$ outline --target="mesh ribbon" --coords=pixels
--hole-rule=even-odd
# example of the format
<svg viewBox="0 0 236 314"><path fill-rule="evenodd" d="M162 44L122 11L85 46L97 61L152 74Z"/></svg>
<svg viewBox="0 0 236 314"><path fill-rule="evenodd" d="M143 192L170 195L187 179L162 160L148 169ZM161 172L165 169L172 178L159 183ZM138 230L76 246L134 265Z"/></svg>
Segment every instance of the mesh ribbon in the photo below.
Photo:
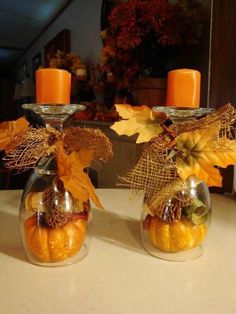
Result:
<svg viewBox="0 0 236 314"><path fill-rule="evenodd" d="M181 207L190 205L191 197L188 192L188 185L180 177L175 166L175 141L174 137L182 133L196 130L200 128L209 128L210 125L214 125L216 122L220 123L220 127L219 138L223 137L232 138L233 136L232 127L236 119L236 111L229 103L214 112L200 119L181 122L175 122L168 128L165 127L163 133L158 136L153 138L149 143L145 145L140 159L135 167L127 172L126 176L119 178L120 184L128 187L135 191L145 191L144 201L144 205L151 215L157 215L162 219L168 222L179 221L181 213Z"/></svg>

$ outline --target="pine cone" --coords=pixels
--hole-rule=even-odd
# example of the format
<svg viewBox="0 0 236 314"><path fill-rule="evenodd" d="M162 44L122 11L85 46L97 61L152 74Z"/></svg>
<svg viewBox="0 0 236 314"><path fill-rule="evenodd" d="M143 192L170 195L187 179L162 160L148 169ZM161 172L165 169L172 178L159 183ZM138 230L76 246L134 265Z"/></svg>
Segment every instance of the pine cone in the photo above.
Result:
<svg viewBox="0 0 236 314"><path fill-rule="evenodd" d="M50 210L53 206L53 192L52 187L48 187L43 193L43 204L45 211L46 211Z"/></svg>
<svg viewBox="0 0 236 314"><path fill-rule="evenodd" d="M56 178L51 186L48 187L43 193L43 205L45 209L45 211L49 211L49 212L55 209L56 206L58 209L59 205L63 210L65 203L64 205L65 199L65 190L62 181L61 181L57 178Z"/></svg>
<svg viewBox="0 0 236 314"><path fill-rule="evenodd" d="M164 222L168 223L172 223L177 222L180 220L181 216L181 210L180 203L179 201L175 199L172 199L163 205L161 212L160 217Z"/></svg>
<svg viewBox="0 0 236 314"><path fill-rule="evenodd" d="M171 223L180 221L181 216L183 207L190 205L192 201L192 197L188 194L182 193L181 191L176 193L174 197L166 202L167 203L162 204L159 210L160 214L159 215L160 218L167 223Z"/></svg>
<svg viewBox="0 0 236 314"><path fill-rule="evenodd" d="M45 220L48 225L53 228L59 228L65 225L71 217L71 213L63 212L56 209L53 209L50 213L48 212L47 211Z"/></svg>

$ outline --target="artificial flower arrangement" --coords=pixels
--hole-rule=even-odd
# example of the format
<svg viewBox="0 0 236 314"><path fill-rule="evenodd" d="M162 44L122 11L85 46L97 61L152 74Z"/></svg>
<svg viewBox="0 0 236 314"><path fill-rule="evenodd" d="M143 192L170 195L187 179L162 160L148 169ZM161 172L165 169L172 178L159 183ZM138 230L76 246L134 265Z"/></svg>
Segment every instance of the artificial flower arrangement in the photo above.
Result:
<svg viewBox="0 0 236 314"><path fill-rule="evenodd" d="M204 182L209 186L222 186L222 180L218 167L225 167L236 163L236 141L233 135L233 126L236 121L236 109L228 104L211 113L198 119L193 119L185 121L173 121L163 112L154 111L145 106L116 105L116 109L123 120L114 123L111 128L120 135L130 136L138 133L137 143L145 143L141 157L136 166L128 172L126 176L120 178L120 183L130 188L134 191L144 191L144 214L141 229L145 248L155 256L153 247L168 254L181 252L193 249L201 244L207 234L208 224L210 216L210 204L206 197L201 195L207 188L200 182Z"/></svg>
<svg viewBox="0 0 236 314"><path fill-rule="evenodd" d="M15 121L4 122L0 124L0 149L5 151L4 163L7 168L22 171L34 168L35 182L31 177L23 195L21 209L21 227L23 243L27 254L30 260L37 264L47 264L51 266L74 258L79 254L86 240L88 232L88 223L90 207L90 199L97 207L103 208L96 194L95 189L86 171L93 159L105 161L112 157L112 146L107 137L99 130L74 127L59 131L51 127L41 128L32 128L26 118L22 117ZM43 167L48 164L48 168Z"/></svg>
<svg viewBox="0 0 236 314"><path fill-rule="evenodd" d="M180 47L184 47L197 44L201 39L203 26L206 19L206 10L200 2L196 0L180 0L176 1L160 0L130 0L128 1L117 1L108 18L108 27L102 31L102 35L104 42L104 46L101 51L100 63L98 68L100 75L100 83L106 78L106 74L111 72L114 76L117 84L117 90L121 90L130 86L133 78L144 77L165 77L170 68L168 68L168 64L176 58L176 49Z"/></svg>
<svg viewBox="0 0 236 314"><path fill-rule="evenodd" d="M82 67L86 67L81 63L81 59L79 55L73 52L69 53L65 53L59 50L58 50L55 55L54 57L49 60L49 68L58 68L66 70L71 73L73 73L75 74L77 69L82 66Z"/></svg>

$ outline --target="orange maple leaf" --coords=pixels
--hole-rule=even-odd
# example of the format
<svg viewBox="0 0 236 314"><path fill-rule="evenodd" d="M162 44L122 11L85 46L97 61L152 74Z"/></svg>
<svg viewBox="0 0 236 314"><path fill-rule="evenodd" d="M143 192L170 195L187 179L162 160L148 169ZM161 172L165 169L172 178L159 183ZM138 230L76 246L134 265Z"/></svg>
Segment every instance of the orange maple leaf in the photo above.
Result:
<svg viewBox="0 0 236 314"><path fill-rule="evenodd" d="M167 119L167 114L159 112L155 112L150 108L146 106L134 106L122 104L116 104L115 106L117 111L123 120L114 123L111 127L118 135L125 135L130 136L135 135L137 132L139 135L135 143L140 143L147 142L162 132L163 130L160 124Z"/></svg>
<svg viewBox="0 0 236 314"><path fill-rule="evenodd" d="M63 182L66 189L76 198L82 201L86 201L90 198L97 207L102 208L102 206L95 192L95 188L85 170L90 164L94 157L95 150L91 149L82 148L78 151L73 151L68 155L64 150L62 141L57 141L57 153L56 157L57 161L59 177Z"/></svg>
<svg viewBox="0 0 236 314"><path fill-rule="evenodd" d="M231 164L236 164L236 141L227 139L226 137L219 138L220 124L216 123L207 129L199 129L192 132L186 132L179 135L176 139L176 147L177 151L176 160L176 166L180 175L185 180L189 175L194 174L200 179L206 182L208 186L222 186L222 178L219 171L215 166L222 167L224 168Z"/></svg>
<svg viewBox="0 0 236 314"><path fill-rule="evenodd" d="M8 149L8 148L13 140L14 140L14 137L22 133L28 129L29 123L23 116L15 121L9 121L0 123L0 150L4 150Z"/></svg>

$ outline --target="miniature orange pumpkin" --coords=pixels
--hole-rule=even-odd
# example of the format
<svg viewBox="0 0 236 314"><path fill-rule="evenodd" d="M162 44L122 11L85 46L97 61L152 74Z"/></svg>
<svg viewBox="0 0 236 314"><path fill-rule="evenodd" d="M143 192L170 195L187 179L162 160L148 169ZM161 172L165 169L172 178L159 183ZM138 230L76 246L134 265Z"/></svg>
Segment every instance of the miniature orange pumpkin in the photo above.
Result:
<svg viewBox="0 0 236 314"><path fill-rule="evenodd" d="M53 228L48 226L44 224L38 224L38 219L36 214L27 219L25 222L25 235L26 243L31 254L43 262L56 262L64 260L76 254L80 249L85 238L86 234L86 229L85 222L81 219L74 221L67 222L64 226L57 228Z"/></svg>
<svg viewBox="0 0 236 314"><path fill-rule="evenodd" d="M156 216L151 218L148 230L150 238L154 246L165 252L176 252L186 250L193 248L197 246L202 242L205 237L207 232L207 228L206 224L202 224L196 225L192 223L189 219L183 217L180 221L173 223L166 223L164 222Z"/></svg>

